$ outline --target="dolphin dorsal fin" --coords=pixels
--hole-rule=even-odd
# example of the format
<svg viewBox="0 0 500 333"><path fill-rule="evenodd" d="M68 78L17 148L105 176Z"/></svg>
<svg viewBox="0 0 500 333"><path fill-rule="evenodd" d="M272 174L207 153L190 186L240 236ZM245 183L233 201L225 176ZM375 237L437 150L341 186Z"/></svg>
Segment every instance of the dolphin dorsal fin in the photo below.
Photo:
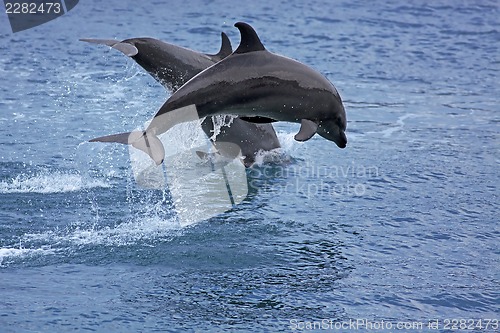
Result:
<svg viewBox="0 0 500 333"><path fill-rule="evenodd" d="M261 42L260 39L254 29L249 24L242 22L238 22L234 25L240 30L241 39L240 44L234 53L238 54L265 50L265 48Z"/></svg>
<svg viewBox="0 0 500 333"><path fill-rule="evenodd" d="M232 46L230 41L227 35L223 32L221 32L221 36L222 40L221 47L218 53L216 54L205 54L208 56L213 60L217 62L225 58L231 54L232 52Z"/></svg>
<svg viewBox="0 0 500 333"><path fill-rule="evenodd" d="M221 46L220 50L217 54L216 56L218 56L222 59L228 56L232 53L232 46L230 41L227 35L223 32L221 32L222 43Z"/></svg>

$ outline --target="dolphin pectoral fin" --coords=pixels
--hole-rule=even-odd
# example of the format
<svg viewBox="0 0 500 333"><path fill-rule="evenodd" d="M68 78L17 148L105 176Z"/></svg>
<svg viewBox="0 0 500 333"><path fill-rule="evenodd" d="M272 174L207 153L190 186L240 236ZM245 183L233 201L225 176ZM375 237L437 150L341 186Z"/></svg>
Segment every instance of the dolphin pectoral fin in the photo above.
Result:
<svg viewBox="0 0 500 333"><path fill-rule="evenodd" d="M162 143L156 135L152 133L147 132L132 132L130 137L130 141L132 146L144 152L150 156L156 164L156 165L160 165L163 161L165 156L165 151ZM139 135L134 135L136 133ZM133 136L138 136L137 138Z"/></svg>
<svg viewBox="0 0 500 333"><path fill-rule="evenodd" d="M150 156L155 162L158 165L162 163L164 159L165 153L163 145L157 136L153 134L148 132L138 131L132 131L134 132L129 132L111 135L95 138L88 142L103 142L118 143L130 145L144 152Z"/></svg>
<svg viewBox="0 0 500 333"><path fill-rule="evenodd" d="M255 117L238 117L242 120L252 123L268 123L277 122L274 119L265 117L257 116L253 116Z"/></svg>
<svg viewBox="0 0 500 333"><path fill-rule="evenodd" d="M129 43L125 42L121 42L116 40L106 39L80 39L80 41L82 41L97 44L106 45L111 47L123 53L128 57L132 57L138 54L138 49L133 45Z"/></svg>
<svg viewBox="0 0 500 333"><path fill-rule="evenodd" d="M301 126L299 132L293 138L297 141L301 141L301 142L309 140L316 132L318 127L317 123L307 119L302 119L301 122Z"/></svg>

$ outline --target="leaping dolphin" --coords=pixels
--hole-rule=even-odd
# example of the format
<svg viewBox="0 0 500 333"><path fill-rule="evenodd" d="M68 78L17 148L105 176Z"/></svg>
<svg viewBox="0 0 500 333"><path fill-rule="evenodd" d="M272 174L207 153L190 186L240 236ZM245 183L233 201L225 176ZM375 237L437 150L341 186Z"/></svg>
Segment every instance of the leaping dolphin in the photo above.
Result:
<svg viewBox="0 0 500 333"><path fill-rule="evenodd" d="M216 54L205 54L155 39L146 37L140 38L131 38L120 41L109 39L80 39L81 41L109 46L121 52L134 60L167 89L174 92L195 75L228 56L232 53L232 48L230 40L223 31L221 34L222 41L220 51Z"/></svg>
<svg viewBox="0 0 500 333"><path fill-rule="evenodd" d="M185 83L200 72L228 56L232 53L231 41L223 31L221 35L222 41L218 54L205 54L158 40L153 38L132 38L121 41L109 39L79 39L86 42L106 45L118 50L135 61L168 90L175 92ZM244 158L244 164L248 167L254 163L256 155L261 151L268 151L281 147L274 129L271 124L254 124L235 117L230 126L223 126L214 143L218 149L222 150L228 145L218 145L217 142L229 142L238 145ZM212 137L214 129L214 120L209 116L201 124L202 128L208 137Z"/></svg>
<svg viewBox="0 0 500 333"><path fill-rule="evenodd" d="M190 120L182 117L176 111L195 106L199 118L221 114L233 114L243 116L248 120L258 122L284 121L301 123L300 131L294 136L297 141L305 141L311 138L316 132L323 137L336 143L339 148L345 148L347 141L345 133L346 127L346 114L340 95L334 86L320 73L297 61L267 51L253 28L245 23L239 22L234 25L240 30L241 40L239 47L229 56L195 76L174 93L163 105L152 120L146 130L142 132L123 133L94 139L90 141L117 142L132 145L146 152L158 164L162 164L164 157L164 148L157 136L167 131L176 124Z"/></svg>

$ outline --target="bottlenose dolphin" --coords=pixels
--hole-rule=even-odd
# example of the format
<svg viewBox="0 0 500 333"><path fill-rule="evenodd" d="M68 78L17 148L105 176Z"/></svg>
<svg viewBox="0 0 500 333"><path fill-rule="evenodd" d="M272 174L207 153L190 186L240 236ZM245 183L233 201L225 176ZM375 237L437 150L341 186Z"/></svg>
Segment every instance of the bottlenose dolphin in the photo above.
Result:
<svg viewBox="0 0 500 333"><path fill-rule="evenodd" d="M196 119L182 116L182 110L195 109L199 118L221 114L233 114L243 116L248 120L258 122L288 121L301 123L301 128L294 138L298 141L306 141L316 133L323 137L336 143L339 148L345 148L347 141L345 133L346 127L346 113L340 96L335 87L320 73L297 61L271 53L265 49L254 29L246 23L239 22L234 25L239 29L241 36L240 45L231 55L193 77L170 97L159 110L145 131L118 134L94 139L90 141L117 142L132 145L146 152L157 164L161 164L164 158L164 148L157 136L165 132L178 123Z"/></svg>
<svg viewBox="0 0 500 333"><path fill-rule="evenodd" d="M81 41L109 46L121 52L134 60L167 89L174 92L195 75L231 54L232 48L230 41L226 34L222 31L221 35L222 41L220 51L216 54L205 54L155 39L146 37L140 38L131 38L120 41L109 39L80 39Z"/></svg>
<svg viewBox="0 0 500 333"><path fill-rule="evenodd" d="M203 70L228 56L232 53L231 41L223 31L221 35L222 41L218 54L205 54L158 40L153 38L132 38L121 41L108 39L79 39L86 42L106 45L118 50L134 60L167 89L174 92L190 79ZM257 124L234 118L230 126L223 126L213 142L218 148L223 150L226 145L217 145L217 142L229 142L240 146L245 166L249 167L254 163L255 157L259 151L268 151L281 147L274 129L271 124ZM214 130L214 120L208 116L201 124L202 128L208 137L212 137Z"/></svg>

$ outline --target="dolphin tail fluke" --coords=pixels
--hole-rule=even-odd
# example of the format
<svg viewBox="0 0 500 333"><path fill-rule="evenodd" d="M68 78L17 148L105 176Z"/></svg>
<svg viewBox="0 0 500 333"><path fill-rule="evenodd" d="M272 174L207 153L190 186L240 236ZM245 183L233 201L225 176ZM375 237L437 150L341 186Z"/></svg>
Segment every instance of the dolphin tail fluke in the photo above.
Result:
<svg viewBox="0 0 500 333"><path fill-rule="evenodd" d="M162 143L156 135L152 133L144 131L134 131L132 132L122 133L100 137L90 140L90 142L111 142L124 144L131 145L136 148L144 152L150 156L158 166L163 162L165 154L164 148Z"/></svg>
<svg viewBox="0 0 500 333"><path fill-rule="evenodd" d="M129 57L132 57L138 54L138 49L133 45L127 42L121 42L116 40L108 39L87 39L83 38L85 39L80 39L80 41L97 44L106 45L120 51Z"/></svg>
<svg viewBox="0 0 500 333"><path fill-rule="evenodd" d="M89 140L89 142L112 142L124 144L130 144L129 139L130 134L131 136L131 132L125 132L127 133L122 133L100 137Z"/></svg>

